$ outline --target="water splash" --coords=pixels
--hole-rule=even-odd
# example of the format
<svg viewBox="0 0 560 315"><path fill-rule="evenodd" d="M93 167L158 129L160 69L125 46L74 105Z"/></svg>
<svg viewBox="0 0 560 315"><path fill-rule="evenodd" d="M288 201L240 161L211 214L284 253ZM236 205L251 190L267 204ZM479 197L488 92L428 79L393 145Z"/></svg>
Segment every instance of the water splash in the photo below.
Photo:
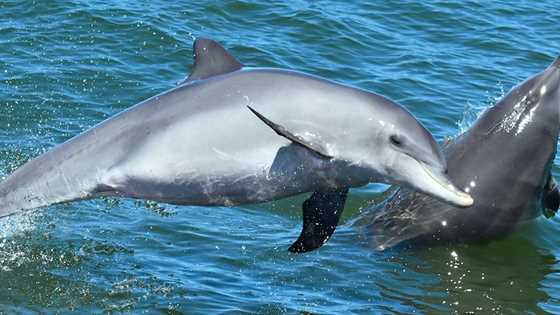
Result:
<svg viewBox="0 0 560 315"><path fill-rule="evenodd" d="M13 238L15 236L21 235L35 230L37 226L37 222L40 222L42 215L41 211L35 211L33 212L26 212L7 217L0 220L0 241L7 239Z"/></svg>
<svg viewBox="0 0 560 315"><path fill-rule="evenodd" d="M489 108L493 106L500 100L505 96L506 92L502 83L498 81L497 86L498 90L499 89L497 93L493 94L489 91L486 91L486 100L482 103L478 104L474 104L469 101L465 105L461 119L457 121L458 133L457 135L461 134L467 131L480 116Z"/></svg>

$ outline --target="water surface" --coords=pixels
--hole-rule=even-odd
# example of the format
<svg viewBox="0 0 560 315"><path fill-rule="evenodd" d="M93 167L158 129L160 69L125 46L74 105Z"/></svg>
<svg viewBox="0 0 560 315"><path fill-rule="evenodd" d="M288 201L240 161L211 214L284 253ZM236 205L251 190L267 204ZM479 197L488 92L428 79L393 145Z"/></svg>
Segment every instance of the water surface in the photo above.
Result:
<svg viewBox="0 0 560 315"><path fill-rule="evenodd" d="M440 141L467 128L479 112L519 81L545 68L560 51L560 9L555 1L504 3L480 1L379 1L368 4L363 1L195 1L149 1L50 1L0 1L0 173L3 177L28 160L133 104L172 87L189 73L192 62L192 41L200 35L220 41L247 66L292 68L381 93L401 103L419 118ZM299 236L301 197L262 205L228 208L175 206L131 200L97 200L58 206L0 221L0 314L75 313L195 314L224 313L299 314L447 313L514 314L560 313L559 220L539 219L508 239L481 245L456 245L431 248L377 252L361 242L349 226L342 225L326 247L306 255L288 254L287 247ZM363 206L378 197L384 186L372 185L353 191L345 212L344 221L358 213ZM558 180L559 168L552 169Z"/></svg>

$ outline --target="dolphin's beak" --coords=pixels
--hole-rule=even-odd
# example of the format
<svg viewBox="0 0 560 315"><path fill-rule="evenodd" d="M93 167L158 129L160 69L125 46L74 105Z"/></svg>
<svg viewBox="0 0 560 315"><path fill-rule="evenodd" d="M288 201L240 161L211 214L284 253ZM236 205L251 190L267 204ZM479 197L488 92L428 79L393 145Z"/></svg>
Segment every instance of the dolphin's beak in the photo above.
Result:
<svg viewBox="0 0 560 315"><path fill-rule="evenodd" d="M472 197L455 186L447 173L447 163L445 157L441 151L437 149L434 141L432 151L425 151L420 147L414 147L399 158L395 168L401 183L414 189L457 207L470 207L474 202Z"/></svg>
<svg viewBox="0 0 560 315"><path fill-rule="evenodd" d="M439 199L443 201L459 207L468 207L472 205L474 201L470 195L457 188L450 180L444 169L434 167L423 162L417 161L420 166L421 171L416 173L414 180L409 183L416 189Z"/></svg>

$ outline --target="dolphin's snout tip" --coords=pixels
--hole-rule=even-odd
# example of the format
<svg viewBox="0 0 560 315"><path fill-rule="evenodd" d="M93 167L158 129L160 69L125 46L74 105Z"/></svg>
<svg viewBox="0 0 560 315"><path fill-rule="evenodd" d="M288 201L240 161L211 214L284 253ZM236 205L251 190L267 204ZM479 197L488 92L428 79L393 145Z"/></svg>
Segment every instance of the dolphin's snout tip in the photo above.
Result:
<svg viewBox="0 0 560 315"><path fill-rule="evenodd" d="M461 191L458 191L457 194L457 200L456 205L460 207L469 207L473 205L474 204L474 200L471 195Z"/></svg>
<svg viewBox="0 0 560 315"><path fill-rule="evenodd" d="M468 193L461 190L450 182L447 185L450 192L451 192L451 196L450 197L447 201L452 204L453 204L458 207L464 208L472 206L474 204L474 200L472 196Z"/></svg>
<svg viewBox="0 0 560 315"><path fill-rule="evenodd" d="M473 205L474 201L471 195L459 189L450 179L446 168L442 168L434 169L425 164L421 163L420 164L424 170L424 180L420 186L416 186L420 190L442 201L457 207L465 208Z"/></svg>

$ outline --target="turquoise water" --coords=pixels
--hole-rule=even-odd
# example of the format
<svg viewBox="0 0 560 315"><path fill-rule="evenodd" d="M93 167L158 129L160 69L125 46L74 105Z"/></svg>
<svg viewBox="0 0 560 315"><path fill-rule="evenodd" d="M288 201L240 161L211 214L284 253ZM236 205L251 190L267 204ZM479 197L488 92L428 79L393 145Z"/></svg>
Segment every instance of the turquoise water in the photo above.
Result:
<svg viewBox="0 0 560 315"><path fill-rule="evenodd" d="M206 36L221 42L246 65L297 69L378 92L398 101L416 115L440 141L456 134L513 85L547 66L560 52L560 10L556 1L502 3L476 1L382 2L366 4L361 1L277 2L273 1L173 2L155 0L146 5L135 1L4 1L0 2L0 174L4 176L29 159L135 103L171 87L190 71L193 37ZM247 207L217 208L175 206L130 200L97 200L58 206L0 221L0 314L70 313L211 314L217 313L302 314L442 313L519 314L560 313L559 219L539 219L508 239L481 245L458 245L430 248L375 252L347 225L342 225L326 247L305 255L288 254L287 248L298 235L301 223L300 204L304 197ZM371 200L379 200L385 186L373 185L353 191L345 211L345 222ZM559 180L560 168L554 167L554 174Z"/></svg>

